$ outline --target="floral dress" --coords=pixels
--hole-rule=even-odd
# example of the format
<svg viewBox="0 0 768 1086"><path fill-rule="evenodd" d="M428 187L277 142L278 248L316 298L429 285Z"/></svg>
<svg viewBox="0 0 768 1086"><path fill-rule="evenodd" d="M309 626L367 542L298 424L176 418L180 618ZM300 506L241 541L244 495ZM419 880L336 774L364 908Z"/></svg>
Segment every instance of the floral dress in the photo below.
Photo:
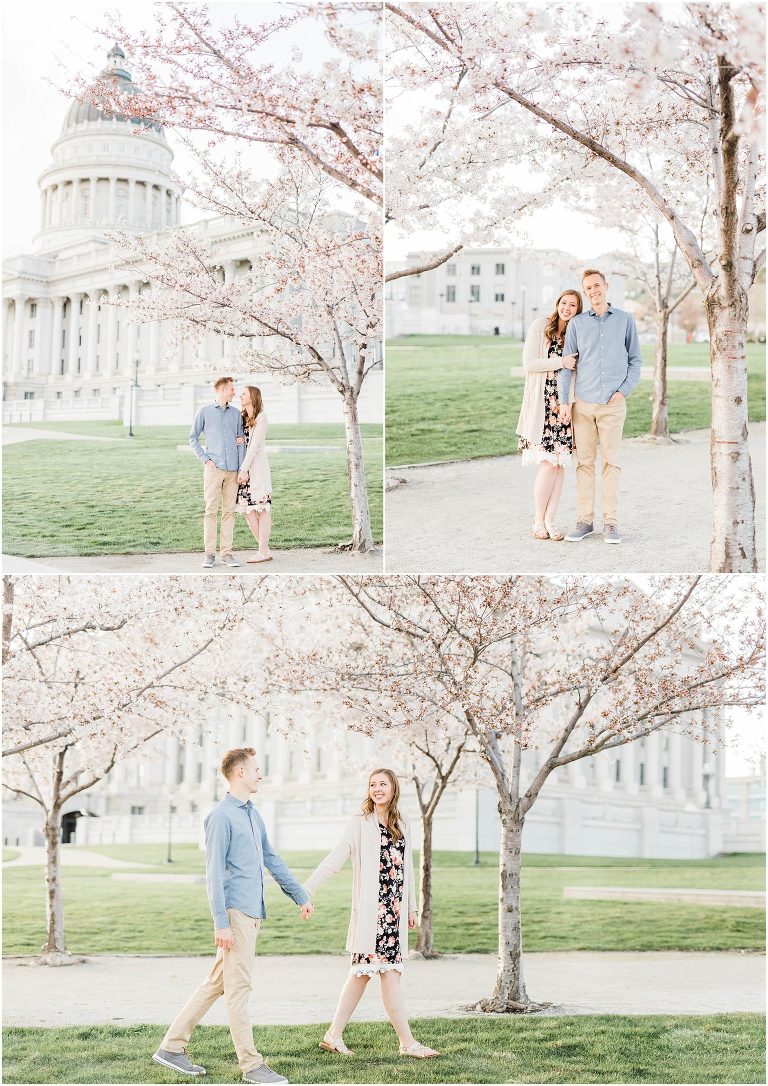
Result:
<svg viewBox="0 0 768 1086"><path fill-rule="evenodd" d="M525 438L520 437L518 448L522 453L522 465L537 464L546 461L560 467L570 462L573 450L573 434L571 425L560 422L558 415L559 404L557 380L557 366L553 366L553 371L546 375L544 395L545 400L544 423L541 445L535 446ZM563 344L553 339L548 350L548 357L555 359L562 356Z"/></svg>
<svg viewBox="0 0 768 1086"><path fill-rule="evenodd" d="M405 841L403 837L396 841L387 827L379 823L380 833L379 896L375 954L369 955L356 953L352 955L350 974L355 975L372 975L390 970L403 971L403 962L400 944L400 923L404 886L404 871Z"/></svg>
<svg viewBox="0 0 768 1086"><path fill-rule="evenodd" d="M261 513L271 510L272 501L271 494L261 495L252 495L250 489L250 478L247 482L238 484L236 504L240 512L247 513L252 512ZM250 439L251 429L244 425L244 433L246 448Z"/></svg>

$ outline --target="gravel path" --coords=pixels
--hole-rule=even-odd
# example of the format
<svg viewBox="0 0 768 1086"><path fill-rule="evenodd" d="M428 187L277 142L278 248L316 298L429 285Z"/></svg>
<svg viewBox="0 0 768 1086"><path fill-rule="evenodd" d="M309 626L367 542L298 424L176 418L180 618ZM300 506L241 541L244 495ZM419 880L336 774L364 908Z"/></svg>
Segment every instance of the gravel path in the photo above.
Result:
<svg viewBox="0 0 768 1086"><path fill-rule="evenodd" d="M387 491L385 512L386 534L385 568L388 573L595 573L620 575L628 572L688 574L707 570L711 528L711 495L708 430L682 433L674 445L657 445L643 438L626 439L622 449L621 528L624 541L620 546L605 546L599 533L577 544L534 541L531 534L534 468L523 469L519 456L497 457L421 467L395 468L388 471L388 489L397 478L406 482ZM750 426L750 444L758 505L757 533L760 568L765 569L765 423ZM558 521L567 530L575 524L575 472L568 468Z"/></svg>
<svg viewBox="0 0 768 1086"><path fill-rule="evenodd" d="M101 573L122 574L200 574L222 576L233 576L275 574L374 574L382 572L382 552L380 547L368 554L351 553L328 548L299 548L274 552L274 560L266 563L246 564L246 559L252 552L235 552L241 566L233 569L218 564L211 569L202 569L202 553L108 555L89 557L59 557L39 559L30 559L7 555L2 556L2 570L7 574Z"/></svg>
<svg viewBox="0 0 768 1086"><path fill-rule="evenodd" d="M704 1014L742 1011L761 1012L765 1006L765 957L756 954L651 952L643 953L571 953L530 953L525 958L526 982L530 997L553 1002L546 1014ZM207 972L213 959L202 957L99 956L67 968L28 967L23 959L3 959L4 1021L5 1026L76 1026L99 1024L167 1023ZM339 991L348 973L347 955L257 956L251 1013L255 1024L326 1023L331 1020ZM495 980L496 955L467 954L428 961L410 960L405 973L409 1013L414 1017L461 1017L467 1013L462 1006L491 994ZM356 1013L358 1018L372 1020L385 1018L375 980ZM224 1001L219 1001L204 1020L210 1024L226 1024Z"/></svg>

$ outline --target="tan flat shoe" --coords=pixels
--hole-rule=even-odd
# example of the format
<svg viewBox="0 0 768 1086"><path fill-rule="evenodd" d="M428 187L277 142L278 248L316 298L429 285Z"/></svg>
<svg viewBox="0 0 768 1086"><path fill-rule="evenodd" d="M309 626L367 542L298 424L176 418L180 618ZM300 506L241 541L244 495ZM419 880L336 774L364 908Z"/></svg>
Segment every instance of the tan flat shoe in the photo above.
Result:
<svg viewBox="0 0 768 1086"><path fill-rule="evenodd" d="M533 538L541 540L548 540L550 537L549 533L546 527L542 529L538 529L534 527L532 534Z"/></svg>
<svg viewBox="0 0 768 1086"><path fill-rule="evenodd" d="M436 1051L431 1049L418 1042L415 1042L407 1048L401 1043L399 1049L400 1055L413 1057L419 1059L431 1058L441 1055Z"/></svg>
<svg viewBox="0 0 768 1086"><path fill-rule="evenodd" d="M547 525L546 529L549 539L553 541L562 541L564 538L564 533L553 527L548 527Z"/></svg>
<svg viewBox="0 0 768 1086"><path fill-rule="evenodd" d="M318 1045L324 1051L332 1052L346 1056L352 1056L353 1052L347 1048L342 1039L335 1039L327 1032L324 1038Z"/></svg>

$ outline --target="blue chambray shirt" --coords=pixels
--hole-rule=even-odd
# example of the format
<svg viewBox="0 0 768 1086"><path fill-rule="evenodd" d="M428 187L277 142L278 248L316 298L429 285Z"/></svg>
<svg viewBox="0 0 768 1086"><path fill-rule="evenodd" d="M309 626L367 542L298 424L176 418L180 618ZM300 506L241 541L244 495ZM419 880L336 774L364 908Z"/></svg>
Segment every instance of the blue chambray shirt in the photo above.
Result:
<svg viewBox="0 0 768 1086"><path fill-rule="evenodd" d="M627 397L640 379L642 359L636 325L632 315L609 305L607 312L599 318L593 308L571 318L567 327L563 351L563 355L578 354L575 394L581 402L606 404L617 390ZM559 403L568 404L573 371L561 367L558 374Z"/></svg>
<svg viewBox="0 0 768 1086"><path fill-rule="evenodd" d="M196 415L189 437L189 442L198 458L204 463L209 459L221 470L234 471L239 470L245 455L246 445L237 446L236 438L243 435L242 416L240 410L229 404L221 407L217 404L209 404L201 408ZM204 432L206 440L206 449L202 447L199 439Z"/></svg>
<svg viewBox="0 0 768 1086"><path fill-rule="evenodd" d="M227 908L234 908L254 918L266 918L264 894L264 868L268 870L284 892L299 906L310 901L310 895L292 874L283 860L270 844L263 819L250 801L242 802L229 793L205 819L206 863L206 883L210 908L216 928L228 928Z"/></svg>

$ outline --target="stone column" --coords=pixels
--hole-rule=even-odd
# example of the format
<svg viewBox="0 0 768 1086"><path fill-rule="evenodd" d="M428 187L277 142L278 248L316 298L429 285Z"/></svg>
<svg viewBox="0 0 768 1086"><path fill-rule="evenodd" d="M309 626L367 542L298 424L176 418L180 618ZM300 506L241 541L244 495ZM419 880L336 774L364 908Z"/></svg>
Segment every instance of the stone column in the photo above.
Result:
<svg viewBox="0 0 768 1086"><path fill-rule="evenodd" d="M110 304L107 309L107 328L105 349L102 353L103 363L102 370L105 375L109 375L117 369L116 359L117 349L117 330L118 310L113 303L118 296L119 288L114 288L109 292Z"/></svg>
<svg viewBox="0 0 768 1086"><path fill-rule="evenodd" d="M129 178L128 181L128 197L127 216L129 224L132 226L136 225L135 220L135 195L136 183L135 179Z"/></svg>
<svg viewBox="0 0 768 1086"><path fill-rule="evenodd" d="M47 189L41 189L41 223L40 228L42 232L47 228Z"/></svg>
<svg viewBox="0 0 768 1086"><path fill-rule="evenodd" d="M673 798L678 801L683 801L685 797L685 791L682 774L682 752L683 738L678 732L669 732L668 764L668 791Z"/></svg>
<svg viewBox="0 0 768 1086"><path fill-rule="evenodd" d="M35 373L40 376L47 376L53 372L53 338L56 304L54 299L38 299L37 321L35 351Z"/></svg>
<svg viewBox="0 0 768 1086"><path fill-rule="evenodd" d="M117 222L116 205L116 190L117 180L114 175L109 177L109 185L107 222L111 224Z"/></svg>
<svg viewBox="0 0 768 1086"><path fill-rule="evenodd" d="M14 311L12 350L12 360L11 373L14 379L18 379L23 376L23 337L25 317L26 295L16 293L13 297L15 306Z"/></svg>
<svg viewBox="0 0 768 1086"><path fill-rule="evenodd" d="M72 225L78 224L80 216L79 214L80 202L80 178L75 178L72 183L72 203L70 221Z"/></svg>
<svg viewBox="0 0 768 1086"><path fill-rule="evenodd" d="M91 176L89 179L89 217L88 221L91 223L96 223L96 201L97 177Z"/></svg>
<svg viewBox="0 0 768 1086"><path fill-rule="evenodd" d="M620 747L621 755L621 775L624 788L628 794L637 794L639 787L639 775L637 753L637 741L625 744Z"/></svg>
<svg viewBox="0 0 768 1086"><path fill-rule="evenodd" d="M53 307L53 318L50 355L50 373L56 377L60 376L62 352L62 338L64 297L56 296L52 299Z"/></svg>
<svg viewBox="0 0 768 1086"><path fill-rule="evenodd" d="M139 335L139 326L134 321L124 321L124 328L126 328L127 346L127 363L125 369L130 379L133 380L134 366L138 351ZM140 281L132 281L128 284L129 290L129 299L132 301L139 297Z"/></svg>
<svg viewBox="0 0 768 1086"><path fill-rule="evenodd" d="M152 206L152 201L153 187L150 183L145 181L145 209L146 227L149 232L153 229Z"/></svg>
<svg viewBox="0 0 768 1086"><path fill-rule="evenodd" d="M233 358L235 350L235 339L231 336L222 336L222 354L225 367L229 367L230 362ZM236 262L233 260L228 260L223 262L224 284L231 284L236 277Z"/></svg>
<svg viewBox="0 0 768 1086"><path fill-rule="evenodd" d="M691 797L695 805L703 807L705 802L705 791L703 785L703 775L702 771L704 760L704 750L703 745L700 741L693 739L689 739L689 744L691 756Z"/></svg>
<svg viewBox="0 0 768 1086"><path fill-rule="evenodd" d="M173 200L174 205L175 221L175 225L178 225L180 222L180 196L176 195Z"/></svg>
<svg viewBox="0 0 768 1086"><path fill-rule="evenodd" d="M612 753L604 752L593 756L596 769L596 781L599 791L607 793L613 791L614 785L614 770Z"/></svg>
<svg viewBox="0 0 768 1086"><path fill-rule="evenodd" d="M661 753L661 737L657 732L646 737L645 752L646 780L650 794L657 797L662 794L660 757Z"/></svg>
<svg viewBox="0 0 768 1086"><path fill-rule="evenodd" d="M165 747L164 778L164 783L167 789L171 790L176 788L177 780L177 774L179 743L177 739L173 737L167 737Z"/></svg>
<svg viewBox="0 0 768 1086"><path fill-rule="evenodd" d="M71 311L70 315L69 328L68 359L67 371L71 379L77 378L77 364L79 349L80 316L79 307L83 293L75 291L70 295Z"/></svg>
<svg viewBox="0 0 768 1086"><path fill-rule="evenodd" d="M89 293L89 301L87 333L85 348L86 363L84 369L84 375L90 378L95 374L96 365L97 341L97 330L99 322L98 299L102 291L95 287Z"/></svg>
<svg viewBox="0 0 768 1086"><path fill-rule="evenodd" d="M152 374L156 373L160 367L161 343L161 321L152 321L149 327L150 331L149 344L149 355L145 372Z"/></svg>

